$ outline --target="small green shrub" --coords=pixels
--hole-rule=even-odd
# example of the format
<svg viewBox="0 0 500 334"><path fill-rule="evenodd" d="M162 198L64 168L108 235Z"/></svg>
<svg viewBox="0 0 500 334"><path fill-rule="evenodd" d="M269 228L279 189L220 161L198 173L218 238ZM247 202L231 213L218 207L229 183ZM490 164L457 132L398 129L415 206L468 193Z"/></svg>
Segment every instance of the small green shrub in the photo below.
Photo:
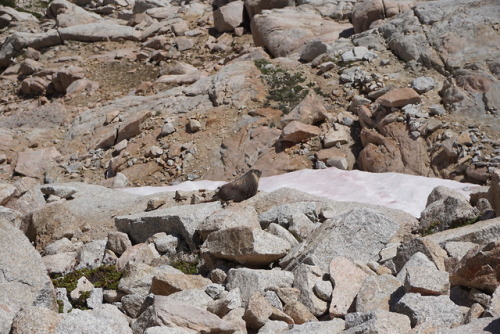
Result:
<svg viewBox="0 0 500 334"><path fill-rule="evenodd" d="M198 274L198 268L197 270L198 261L192 261L180 260L180 259L172 262L170 265L175 268L179 270L185 274L194 275L194 274Z"/></svg>
<svg viewBox="0 0 500 334"><path fill-rule="evenodd" d="M263 79L269 88L268 99L267 105L272 107L273 103L287 115L298 103L304 99L308 92L311 84L305 85L301 84L306 80L301 73L290 73L281 68L275 66L265 59L254 60L256 67L260 70Z"/></svg>
<svg viewBox="0 0 500 334"><path fill-rule="evenodd" d="M117 290L119 282L122 276L122 272L118 271L115 266L101 266L93 269L86 268L69 273L65 275L56 275L51 279L55 288L66 288L69 297L70 292L76 288L78 280L82 277L86 277L96 288L101 288L109 290ZM90 292L83 292L76 301L71 301L73 308L86 309L86 299L90 297ZM62 310L62 305L58 301L59 309Z"/></svg>
<svg viewBox="0 0 500 334"><path fill-rule="evenodd" d="M9 7L15 8L16 7L15 0L0 0L0 5L4 6Z"/></svg>

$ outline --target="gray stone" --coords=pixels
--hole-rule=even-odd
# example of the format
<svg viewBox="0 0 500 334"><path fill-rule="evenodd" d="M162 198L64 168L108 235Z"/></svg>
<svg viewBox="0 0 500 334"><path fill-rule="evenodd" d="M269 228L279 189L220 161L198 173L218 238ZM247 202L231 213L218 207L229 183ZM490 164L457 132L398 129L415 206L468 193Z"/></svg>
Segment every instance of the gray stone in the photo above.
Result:
<svg viewBox="0 0 500 334"><path fill-rule="evenodd" d="M176 292L169 295L168 298L176 301L181 302L203 309L207 310L208 306L214 301L205 291L207 289L200 288L202 289L188 289L181 291Z"/></svg>
<svg viewBox="0 0 500 334"><path fill-rule="evenodd" d="M364 60L371 61L374 59L379 58L377 54L370 51L366 47L362 46L358 46L353 48L353 49L342 54L341 58L343 62L351 62Z"/></svg>
<svg viewBox="0 0 500 334"><path fill-rule="evenodd" d="M301 264L293 271L294 275L294 280L293 287L299 289L301 292L299 300L303 305L307 307L310 312L317 317L323 315L327 309L327 302L319 298L315 294L313 290L315 284L322 282L323 274L320 268L304 264Z"/></svg>
<svg viewBox="0 0 500 334"><path fill-rule="evenodd" d="M413 267L420 267L424 266L429 268L432 269L437 270L436 266L433 262L429 260L427 256L421 252L415 252L403 266L399 271L396 277L403 284L405 283L408 268Z"/></svg>
<svg viewBox="0 0 500 334"><path fill-rule="evenodd" d="M362 284L356 299L356 311L359 312L365 313L378 310L382 310L389 311L399 297L401 297L404 293L401 282L392 275L385 274L385 275L369 275Z"/></svg>
<svg viewBox="0 0 500 334"><path fill-rule="evenodd" d="M75 268L76 260L78 253L74 252L63 252L51 255L46 255L41 258L49 274L63 274L71 271Z"/></svg>
<svg viewBox="0 0 500 334"><path fill-rule="evenodd" d="M262 265L267 265L281 258L287 254L291 247L287 241L262 230L245 227L236 227L213 232L210 234L201 249L202 254L207 253L214 257L238 262L244 264L257 266Z"/></svg>
<svg viewBox="0 0 500 334"><path fill-rule="evenodd" d="M90 311L84 311L77 309L73 309L72 312L64 314L55 331L56 334L62 334L81 333L85 332L97 334L132 334L132 331L129 326L127 317L115 306L110 304L104 304Z"/></svg>
<svg viewBox="0 0 500 334"><path fill-rule="evenodd" d="M79 270L85 268L95 268L101 266L104 255L104 252L106 248L106 240L95 240L97 241L92 241L84 245L81 249L79 253L77 258L78 264L75 269Z"/></svg>
<svg viewBox="0 0 500 334"><path fill-rule="evenodd" d="M54 288L48 276L40 254L35 249L31 244L27 237L18 229L7 222L0 220L0 268L2 268L2 279L0 283L0 304L8 305L14 312L25 306L41 306L56 311L57 307Z"/></svg>
<svg viewBox="0 0 500 334"><path fill-rule="evenodd" d="M244 4L243 1L232 1L214 11L214 23L215 29L220 32L230 32L243 23Z"/></svg>
<svg viewBox="0 0 500 334"><path fill-rule="evenodd" d="M39 334L54 333L54 328L56 328L60 320L59 314L54 311L42 307L30 306L26 306L18 312L13 320L11 332L7 331L2 333L21 334Z"/></svg>
<svg viewBox="0 0 500 334"><path fill-rule="evenodd" d="M406 315L410 318L412 327L416 326L426 321L432 321L435 325L446 328L456 325L461 323L463 315L459 307L450 300L448 296L441 295L439 296L422 296L417 293L408 293L399 300L395 306L395 311Z"/></svg>
<svg viewBox="0 0 500 334"><path fill-rule="evenodd" d="M229 334L234 332L234 328L232 324L207 311L181 302L174 301L165 296L155 296L154 304L143 313L132 326L134 333L142 333L146 328L160 325L161 326L187 327L198 332Z"/></svg>
<svg viewBox="0 0 500 334"><path fill-rule="evenodd" d="M312 41L308 43L307 43L305 47L300 56L300 59L304 61L309 62L313 60L320 55L326 53L328 48L327 44L324 43L320 41Z"/></svg>
<svg viewBox="0 0 500 334"><path fill-rule="evenodd" d="M59 184L55 185L44 185L40 188L41 192L45 195L53 195L57 196L61 198L68 199L72 197L76 192L78 190L73 187L63 184Z"/></svg>
<svg viewBox="0 0 500 334"><path fill-rule="evenodd" d="M317 297L324 301L330 301L331 299L333 289L332 285L330 281L326 281L322 280L324 281L319 281L314 285L313 290L313 291Z"/></svg>
<svg viewBox="0 0 500 334"><path fill-rule="evenodd" d="M152 267L143 263L138 263L136 264L132 264L126 267L123 275L118 286L119 290L123 291L129 294L138 294L147 295L150 291L151 286L153 277L164 272L168 272L181 273L180 271L171 267L166 267L160 268L156 267Z"/></svg>
<svg viewBox="0 0 500 334"><path fill-rule="evenodd" d="M58 303L61 302L62 302L62 313L67 313L73 309L73 307L69 300L67 290L66 288L56 288L56 296Z"/></svg>
<svg viewBox="0 0 500 334"><path fill-rule="evenodd" d="M121 298L122 307L126 314L132 318L137 318L149 305L145 302L148 295L138 294L127 294Z"/></svg>
<svg viewBox="0 0 500 334"><path fill-rule="evenodd" d="M367 278L368 274L358 267L347 258L340 256L335 256L330 263L330 279L334 288L332 295L329 312L331 317L343 317L347 314L350 307L358 294L365 279Z"/></svg>
<svg viewBox="0 0 500 334"><path fill-rule="evenodd" d="M320 203L312 201L300 201L292 203L287 203L279 205L274 206L268 210L263 213L259 214L259 219L261 226L266 227L271 223L275 223L286 228L288 228L292 219L294 215L304 214L312 221L317 223L319 215L320 214L324 206Z"/></svg>
<svg viewBox="0 0 500 334"><path fill-rule="evenodd" d="M477 244L476 243L468 242L458 242L450 241L445 244L444 247L450 257L453 257L457 259L457 260L461 260L469 250L477 246Z"/></svg>
<svg viewBox="0 0 500 334"><path fill-rule="evenodd" d="M486 317L488 318L484 318L476 319L469 323L465 325L458 326L451 329L445 330L441 332L444 334L487 334L496 333L500 331L500 322L499 318L492 318Z"/></svg>
<svg viewBox="0 0 500 334"><path fill-rule="evenodd" d="M266 231L273 235L274 235L281 238L286 241L293 247L299 243L295 237L285 228L275 223L271 223L266 229Z"/></svg>
<svg viewBox="0 0 500 334"><path fill-rule="evenodd" d="M221 317L222 317L229 313L230 311L241 307L241 296L239 288L235 288L228 292L220 298L216 300L212 300L207 307L207 310Z"/></svg>
<svg viewBox="0 0 500 334"><path fill-rule="evenodd" d="M62 44L62 41L57 30L51 29L46 32L40 33L14 32L13 34L6 38L0 48L0 67L7 67L11 64L11 59L21 54L24 48L31 47L35 49L38 49Z"/></svg>
<svg viewBox="0 0 500 334"><path fill-rule="evenodd" d="M178 245L179 245L179 239L176 237L172 235L164 233L165 232L161 232L154 235L149 239L148 238L149 241L154 243L157 250L161 253L165 253L171 255L172 255L176 254Z"/></svg>
<svg viewBox="0 0 500 334"><path fill-rule="evenodd" d="M304 240L313 232L317 225L312 222L304 213L300 213L292 216L289 225L288 231L294 235L296 239L300 242Z"/></svg>
<svg viewBox="0 0 500 334"><path fill-rule="evenodd" d="M419 293L422 295L449 295L450 291L450 286L449 273L425 266L412 266L407 268L407 273L405 283L405 287L406 291L411 292Z"/></svg>
<svg viewBox="0 0 500 334"><path fill-rule="evenodd" d="M257 213L253 207L249 206L239 206L235 207L230 207L218 210L209 215L199 226L198 229L202 241L206 240L209 234L215 231L236 227L245 226L254 229L260 229L260 226Z"/></svg>
<svg viewBox="0 0 500 334"><path fill-rule="evenodd" d="M309 322L295 325L288 331L285 333L294 334L307 334L311 333L320 334L337 334L342 333L345 326L344 320L338 318L327 321L315 322Z"/></svg>
<svg viewBox="0 0 500 334"><path fill-rule="evenodd" d="M412 81L411 86L417 93L422 94L427 92L435 88L435 86L434 79L430 77L418 77Z"/></svg>
<svg viewBox="0 0 500 334"><path fill-rule="evenodd" d="M269 288L274 287L291 287L294 280L294 276L291 272L278 270L260 270L245 268L240 268L236 269L230 269L228 273L226 289L231 290L239 287L241 291L242 305L245 308L251 295L256 292L263 292Z"/></svg>
<svg viewBox="0 0 500 334"><path fill-rule="evenodd" d="M116 24L96 22L96 23L83 24L66 27L58 29L58 31L62 41L74 41L89 42L106 41L110 40L114 41L119 40L127 40L138 41L140 34L140 32L131 27Z"/></svg>
<svg viewBox="0 0 500 334"><path fill-rule="evenodd" d="M117 229L122 232L127 233L135 243L144 242L151 236L159 232L164 232L168 234L181 235L192 249L196 249L193 236L199 225L210 215L220 208L220 202L209 203L186 206L181 206L141 213L138 213L127 216L116 217L115 221Z"/></svg>
<svg viewBox="0 0 500 334"><path fill-rule="evenodd" d="M132 244L127 234L122 232L118 232L114 231L115 232L109 232L107 240L106 249L108 249L112 251L118 256L119 256L125 252L128 248L132 246Z"/></svg>
<svg viewBox="0 0 500 334"><path fill-rule="evenodd" d="M103 289L101 288L95 288L91 291L90 296L86 301L87 306L91 309L95 309L103 304Z"/></svg>
<svg viewBox="0 0 500 334"><path fill-rule="evenodd" d="M368 313L362 313L358 312L354 313L350 313L346 315L345 325L346 330L341 333L345 334L370 333L376 334L395 333L407 333L411 331L410 319L405 315L391 312L384 310L375 310Z"/></svg>
<svg viewBox="0 0 500 334"><path fill-rule="evenodd" d="M287 268L293 268L306 260L322 268L323 271L327 272L329 263L334 256L344 256L352 260L360 260L366 262L378 260L380 251L398 231L400 227L399 223L391 219L375 210L362 208L364 209L354 209L337 217L337 218L323 222L303 243L300 247L295 247L279 264Z"/></svg>

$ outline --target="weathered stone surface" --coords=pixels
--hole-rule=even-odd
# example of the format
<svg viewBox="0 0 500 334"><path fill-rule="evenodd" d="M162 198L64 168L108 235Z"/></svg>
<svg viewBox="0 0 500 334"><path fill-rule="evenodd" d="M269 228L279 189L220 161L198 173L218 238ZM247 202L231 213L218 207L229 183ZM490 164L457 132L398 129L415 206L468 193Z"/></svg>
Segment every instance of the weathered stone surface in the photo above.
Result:
<svg viewBox="0 0 500 334"><path fill-rule="evenodd" d="M380 20L394 16L401 12L410 10L414 6L412 1L394 1L372 0L367 0L363 1L357 2L352 13L352 21L354 28L354 32L357 34L370 29L372 24L376 24Z"/></svg>
<svg viewBox="0 0 500 334"><path fill-rule="evenodd" d="M483 244L488 242L497 238L500 233L500 218L496 218L484 221L480 221L474 224L439 232L430 235L423 238L423 239L432 241L440 245L444 245L448 242L453 241L463 241L472 242L478 244Z"/></svg>
<svg viewBox="0 0 500 334"><path fill-rule="evenodd" d="M491 204L492 207L495 212L497 217L500 217L500 169L496 169L491 175L491 183L490 187L488 191L488 199Z"/></svg>
<svg viewBox="0 0 500 334"><path fill-rule="evenodd" d="M383 95L376 100L376 102L384 106L389 107L394 107L399 108L409 104L417 104L421 102L421 99L417 92L416 92L411 88L398 88L400 89L395 89L388 92Z"/></svg>
<svg viewBox="0 0 500 334"><path fill-rule="evenodd" d="M218 333L233 333L235 330L232 324L205 310L180 302L174 301L165 296L155 296L154 304L139 317L137 321L132 327L135 333L143 332L146 328L155 326L182 327L190 329L197 332Z"/></svg>
<svg viewBox="0 0 500 334"><path fill-rule="evenodd" d="M293 247L299 243L295 237L285 228L275 223L271 223L266 229L266 231L272 234L285 240Z"/></svg>
<svg viewBox="0 0 500 334"><path fill-rule="evenodd" d="M299 300L303 305L307 307L309 311L317 317L323 315L327 310L327 303L323 300L317 297L314 292L313 289L316 283L321 282L323 277L323 273L319 267L311 266L304 264L300 264L294 271L294 280L293 287L299 289L301 292Z"/></svg>
<svg viewBox="0 0 500 334"><path fill-rule="evenodd" d="M231 290L236 288L240 288L242 301L242 306L246 307L251 295L256 292L263 292L269 288L274 287L292 287L294 276L291 272L276 270L257 270L246 268L239 268L237 269L230 269L228 273L226 289Z"/></svg>
<svg viewBox="0 0 500 334"><path fill-rule="evenodd" d="M51 274L60 274L65 273L70 271L75 268L76 263L77 253L75 252L64 252L56 254L50 255L46 255L41 258L47 270Z"/></svg>
<svg viewBox="0 0 500 334"><path fill-rule="evenodd" d="M15 32L7 38L6 38L0 48L0 67L6 67L10 65L12 58L20 54L24 48L30 47L37 49L58 45L62 43L62 41L57 30L51 29L46 32L40 33Z"/></svg>
<svg viewBox="0 0 500 334"><path fill-rule="evenodd" d="M64 41L68 40L86 42L91 42L111 40L139 40L140 33L132 27L115 24L97 22L93 23L75 25L58 29L61 39Z"/></svg>
<svg viewBox="0 0 500 334"><path fill-rule="evenodd" d="M182 274L180 271L171 267L167 266L161 269L157 267L152 267L143 263L137 263L126 267L123 275L120 281L118 288L123 291L129 294L137 294L146 295L149 293L151 286L153 277L160 274L165 273L171 273Z"/></svg>
<svg viewBox="0 0 500 334"><path fill-rule="evenodd" d="M493 293L500 283L499 280L498 273L500 269L500 241L495 241L482 246L478 246L470 251L463 257L450 277L450 280L453 285L461 285L478 288L488 292Z"/></svg>
<svg viewBox="0 0 500 334"><path fill-rule="evenodd" d="M396 221L391 219L377 211L363 208L364 209L354 209L341 215L334 219L325 221L306 239L301 247L293 249L281 262L280 265L293 268L307 259L325 271L329 270L328 265L334 256L343 256L353 260L360 260L366 262L378 260L380 251L398 231L400 226Z"/></svg>
<svg viewBox="0 0 500 334"><path fill-rule="evenodd" d="M328 48L328 45L320 41L312 41L308 43L307 43L304 49L301 54L300 59L300 60L305 61L311 61L313 60L320 55L326 52Z"/></svg>
<svg viewBox="0 0 500 334"><path fill-rule="evenodd" d="M3 278L0 283L0 304L5 304L16 311L25 306L31 306L29 305L44 307L55 311L57 307L53 285L48 276L40 255L34 248L24 234L18 229L7 222L0 220L0 267L2 268Z"/></svg>
<svg viewBox="0 0 500 334"><path fill-rule="evenodd" d="M330 266L330 278L334 287L329 312L331 317L344 317L348 312L348 310L356 297L364 281L368 276L364 271L360 269L345 257L337 256L332 259Z"/></svg>
<svg viewBox="0 0 500 334"><path fill-rule="evenodd" d="M48 83L47 81L40 77L28 77L21 82L21 90L24 95L30 96L43 95L47 89Z"/></svg>
<svg viewBox="0 0 500 334"><path fill-rule="evenodd" d="M312 9L297 7L288 7L281 9L276 9L256 15L251 22L251 29L254 42L256 46L264 46L275 57L282 57L287 56L293 53L301 53L304 49L306 43L312 40L318 40L326 43L335 41L343 30L348 29L347 25L324 19Z"/></svg>
<svg viewBox="0 0 500 334"><path fill-rule="evenodd" d="M47 17L56 20L57 27L66 27L76 25L96 22L102 19L100 16L94 13L89 12L78 6L70 2L63 0L58 0L51 2L47 10Z"/></svg>
<svg viewBox="0 0 500 334"><path fill-rule="evenodd" d="M366 313L377 310L382 310L389 311L392 304L394 304L397 299L403 295L402 286L401 282L392 275L384 274L386 275L369 275L363 282L356 298L356 311L359 312Z"/></svg>
<svg viewBox="0 0 500 334"><path fill-rule="evenodd" d="M345 334L366 333L380 334L389 333L407 333L411 331L410 319L405 315L391 312L384 310L375 310L368 313L361 313L359 312L347 314L345 324L346 330L341 333Z"/></svg>
<svg viewBox="0 0 500 334"><path fill-rule="evenodd" d="M429 77L418 77L412 81L411 86L417 93L422 94L427 92L435 88L435 83L433 78Z"/></svg>
<svg viewBox="0 0 500 334"><path fill-rule="evenodd" d="M218 32L228 32L232 31L242 23L243 23L243 17L244 5L243 1L233 1L217 9L214 13L214 25Z"/></svg>
<svg viewBox="0 0 500 334"><path fill-rule="evenodd" d="M102 263L106 246L106 240L96 240L88 243L83 246L80 251L77 258L78 264L76 269L90 268L94 268L99 267Z"/></svg>
<svg viewBox="0 0 500 334"><path fill-rule="evenodd" d="M479 210L471 206L464 196L458 196L456 193L438 200L439 196L431 193L428 200L428 205L422 213L420 220L420 230L426 233L431 233L448 229L466 224L479 216L480 214ZM432 199L436 196L436 200Z"/></svg>
<svg viewBox="0 0 500 334"><path fill-rule="evenodd" d="M43 307L31 306L26 306L16 314L12 324L11 334L50 334L55 333L54 329L56 328L60 320L59 314L56 312Z"/></svg>
<svg viewBox="0 0 500 334"><path fill-rule="evenodd" d="M469 323L465 325L458 326L447 330L442 333L449 334L486 334L495 333L500 331L500 318L479 318L481 319L476 319Z"/></svg>
<svg viewBox="0 0 500 334"><path fill-rule="evenodd" d="M283 129L281 137L282 140L294 143L302 142L312 137L319 135L321 131L318 127L311 125L305 124L298 121L292 121L286 125Z"/></svg>
<svg viewBox="0 0 500 334"><path fill-rule="evenodd" d="M62 157L59 151L54 147L50 147L34 150L29 148L23 151L18 154L18 160L15 168L15 172L27 176L35 178L43 178L45 172L50 166L52 164L56 163Z"/></svg>
<svg viewBox="0 0 500 334"><path fill-rule="evenodd" d="M315 93L310 92L305 98L286 115L281 118L281 124L284 126L289 123L293 121L298 121L305 124L315 124L322 121L326 119L327 115L327 111L323 104Z"/></svg>
<svg viewBox="0 0 500 334"><path fill-rule="evenodd" d="M410 292L419 293L422 295L448 295L450 291L450 286L449 273L444 271L437 270L426 266L412 266L407 269L405 284L406 291Z"/></svg>
<svg viewBox="0 0 500 334"><path fill-rule="evenodd" d="M281 311L271 306L264 296L260 292L256 292L251 296L249 301L245 312L243 318L246 322L248 327L255 329L261 328L267 321L272 320L278 320L287 322L289 324L293 324L294 322L292 319Z"/></svg>
<svg viewBox="0 0 500 334"><path fill-rule="evenodd" d="M272 9L277 8L283 8L289 6L295 6L295 0L244 0L245 7L251 19L255 15L260 14L264 10Z"/></svg>
<svg viewBox="0 0 500 334"><path fill-rule="evenodd" d="M344 328L345 324L344 320L338 318L327 321L315 322L309 322L298 325L292 326L294 327L285 333L293 334L306 334L310 333L325 334L334 334L343 333Z"/></svg>
<svg viewBox="0 0 500 334"><path fill-rule="evenodd" d="M201 239L204 241L211 232L235 227L244 226L255 229L260 229L260 226L257 213L253 207L247 206L239 206L235 207L225 208L216 211L210 215L199 225L198 229Z"/></svg>
<svg viewBox="0 0 500 334"><path fill-rule="evenodd" d="M127 216L116 217L115 222L118 230L128 234L133 242L144 242L155 233L162 232L173 234L181 235L190 246L194 249L196 244L193 240L193 236L198 227L207 217L220 208L220 202L215 202L188 206L174 207L147 212L134 214Z"/></svg>
<svg viewBox="0 0 500 334"><path fill-rule="evenodd" d="M109 304L104 304L90 311L84 311L74 308L72 312L64 314L56 329L56 333L61 334L66 334L82 332L86 331L98 334L131 334L132 332L128 324L127 318L116 306Z"/></svg>
<svg viewBox="0 0 500 334"><path fill-rule="evenodd" d="M296 324L303 324L309 322L316 322L317 318L310 312L306 306L301 303L297 301L293 301L286 303L283 310L287 315L291 317Z"/></svg>
<svg viewBox="0 0 500 334"><path fill-rule="evenodd" d="M422 253L429 259L434 263L439 270L445 270L445 259L447 258L447 254L439 245L435 243L430 240L423 238L416 238L412 240L401 244L398 248L396 257L392 258L398 272L403 266L406 266L407 262L412 256L418 252Z"/></svg>
<svg viewBox="0 0 500 334"><path fill-rule="evenodd" d="M456 325L461 323L463 315L459 307L450 300L448 296L422 296L417 293L408 293L398 301L395 307L396 312L404 314L410 318L412 327L419 325L426 321L432 321L435 325L446 328Z"/></svg>
<svg viewBox="0 0 500 334"><path fill-rule="evenodd" d="M42 248L47 244L63 237L71 237L75 235L87 234L89 240L105 239L114 226L113 216L127 213L131 211L141 211L146 207L147 199L139 196L94 185L79 183L68 183L67 185L78 191L73 195L74 199L67 201L60 201L48 204L37 210L33 214L33 223L37 236L37 247ZM82 226L90 227L87 232L82 232ZM38 187L34 189L41 195L42 195ZM113 201L108 200L113 197ZM94 209L99 206L99 210Z"/></svg>
<svg viewBox="0 0 500 334"><path fill-rule="evenodd" d="M70 65L59 70L53 74L52 79L52 83L56 91L60 93L66 93L66 89L75 81L76 81L85 77L83 69L77 66Z"/></svg>
<svg viewBox="0 0 500 334"><path fill-rule="evenodd" d="M121 270L127 266L134 263L140 263L151 264L153 260L160 257L160 255L153 244L140 243L128 248L120 257L116 262L116 265L119 270Z"/></svg>
<svg viewBox="0 0 500 334"><path fill-rule="evenodd" d="M212 283L209 279L199 276L182 274L162 273L154 276L152 280L151 291L153 293L156 295L160 295L167 296L173 293L189 289L199 289L203 288Z"/></svg>
<svg viewBox="0 0 500 334"><path fill-rule="evenodd" d="M108 235L107 241L106 248L111 250L112 251L118 256L119 256L124 253L127 249L128 248L132 246L132 244L127 234L122 232L110 232Z"/></svg>
<svg viewBox="0 0 500 334"><path fill-rule="evenodd" d="M405 283L408 268L413 267L422 267L424 266L433 269L437 269L435 263L432 262L426 255L421 252L417 252L412 255L399 271L398 270L397 279L403 284ZM396 269L397 271L397 266Z"/></svg>
<svg viewBox="0 0 500 334"><path fill-rule="evenodd" d="M474 1L472 6L467 0L460 1L445 1L418 3L413 11L408 11L400 15L383 25L380 29L389 46L397 56L406 61L415 60L422 63L426 66L435 68L443 73L445 68L451 70L454 80L445 81L441 94L443 98L444 105L455 112L465 114L484 114L490 106L483 98L497 90L498 80L487 71L489 55L498 52L498 35L490 28L499 22L496 8L491 3L482 1ZM472 61L477 64L482 64L474 70L466 69L466 64ZM464 6L468 6L467 15L455 15ZM413 34L405 34L406 29L411 29ZM450 37L443 39L444 34Z"/></svg>
<svg viewBox="0 0 500 334"><path fill-rule="evenodd" d="M176 301L185 303L205 310L209 310L209 305L215 301L206 292L206 287L201 289L189 289L172 293L167 297ZM232 296L235 294L233 292ZM229 307L233 306L231 304Z"/></svg>
<svg viewBox="0 0 500 334"><path fill-rule="evenodd" d="M207 307L207 310L221 317L225 316L227 314L231 311L241 307L241 294L239 288L236 288L226 293L221 297L215 300L211 300Z"/></svg>
<svg viewBox="0 0 500 334"><path fill-rule="evenodd" d="M0 183L0 205L4 206L5 205L9 202L9 200L13 198L17 188L14 186L10 184L4 183Z"/></svg>
<svg viewBox="0 0 500 334"><path fill-rule="evenodd" d="M269 264L285 256L291 247L287 241L262 230L248 227L236 227L213 232L209 235L202 247L202 251L215 257L235 261L244 264L260 266Z"/></svg>

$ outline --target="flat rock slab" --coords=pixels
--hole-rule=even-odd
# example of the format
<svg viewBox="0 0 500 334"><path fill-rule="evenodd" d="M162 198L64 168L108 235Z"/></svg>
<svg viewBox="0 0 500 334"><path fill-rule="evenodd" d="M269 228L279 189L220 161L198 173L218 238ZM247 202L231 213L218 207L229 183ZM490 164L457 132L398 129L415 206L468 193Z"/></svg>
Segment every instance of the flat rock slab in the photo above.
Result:
<svg viewBox="0 0 500 334"><path fill-rule="evenodd" d="M194 250L195 244L193 240L193 236L199 225L211 214L221 207L220 202L213 202L194 205L172 207L170 208L138 213L126 216L115 217L115 223L118 230L128 234L134 243L138 243L145 242L148 238L157 233L162 232L169 234L181 235Z"/></svg>
<svg viewBox="0 0 500 334"><path fill-rule="evenodd" d="M291 247L287 241L262 230L249 227L235 227L214 232L209 235L205 243L203 244L202 251L206 252L215 257L235 261L243 264L259 266L260 265L267 265L281 258L287 254Z"/></svg>
<svg viewBox="0 0 500 334"><path fill-rule="evenodd" d="M54 147L49 147L35 150L31 149L28 149L19 153L17 163L15 168L15 172L27 176L37 178L42 178L46 169L48 168L50 164L55 163L58 159L62 157L59 151Z"/></svg>
<svg viewBox="0 0 500 334"><path fill-rule="evenodd" d="M351 24L341 24L331 20L327 20L321 17L321 15L312 10L299 7L286 7L288 8L269 10L253 17L251 24L252 35L256 46L264 46L275 57L285 57L295 53L301 53L309 41L313 40L317 40L328 43L337 40L342 32L351 28Z"/></svg>
<svg viewBox="0 0 500 334"><path fill-rule="evenodd" d="M338 256L343 256L351 260L359 260L365 262L374 261L378 261L380 251L400 229L400 224L377 211L370 209L361 208L354 209L333 219L325 221L320 227L316 228L313 232L303 243L301 247L293 249L282 261L281 265L285 265L289 269L294 268L297 264L303 262L306 258L326 272L333 257Z"/></svg>
<svg viewBox="0 0 500 334"><path fill-rule="evenodd" d="M73 41L92 42L114 40L131 40L136 41L140 39L140 32L131 27L115 24L103 23L97 22L99 23L93 23L77 25L61 28L58 29L60 36L63 41L67 41L71 40Z"/></svg>

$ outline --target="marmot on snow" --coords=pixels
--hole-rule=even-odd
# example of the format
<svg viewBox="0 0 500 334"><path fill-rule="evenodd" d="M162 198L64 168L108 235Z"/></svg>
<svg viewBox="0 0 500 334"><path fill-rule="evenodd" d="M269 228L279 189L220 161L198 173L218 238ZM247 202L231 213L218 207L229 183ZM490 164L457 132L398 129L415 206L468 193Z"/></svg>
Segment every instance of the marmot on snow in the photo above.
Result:
<svg viewBox="0 0 500 334"><path fill-rule="evenodd" d="M256 194L258 189L259 180L262 173L260 170L255 169L251 169L242 176L241 177L218 188L215 195L213 196L211 201L219 200L225 202L229 201L240 202L249 198L250 198Z"/></svg>

